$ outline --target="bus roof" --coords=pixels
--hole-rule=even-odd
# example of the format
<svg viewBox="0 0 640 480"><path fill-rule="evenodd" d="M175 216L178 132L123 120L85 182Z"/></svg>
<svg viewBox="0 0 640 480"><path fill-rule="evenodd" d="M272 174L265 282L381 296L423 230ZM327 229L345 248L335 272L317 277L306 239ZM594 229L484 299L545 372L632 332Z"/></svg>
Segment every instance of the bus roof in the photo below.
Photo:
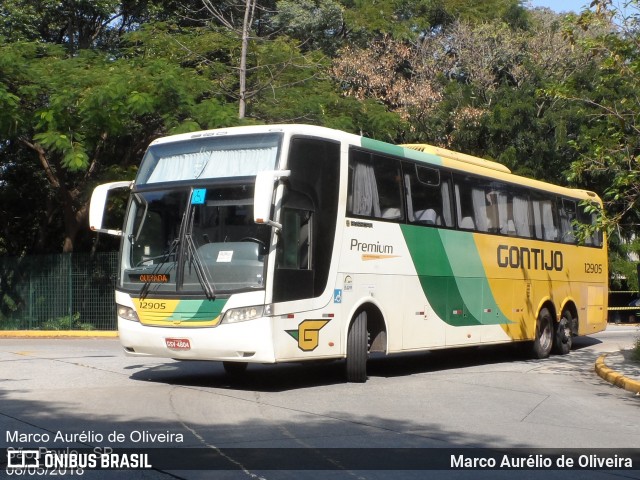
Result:
<svg viewBox="0 0 640 480"><path fill-rule="evenodd" d="M304 135L320 137L338 141L342 141L371 150L432 165L441 166L461 172L470 173L561 195L595 201L601 203L600 199L596 193L590 191L565 187L513 174L510 169L500 163L426 144L412 144L396 145L325 127L302 124L274 124L233 127L187 133L158 138L152 142L150 146L201 138L221 136L235 134L245 134L279 132L290 135Z"/></svg>

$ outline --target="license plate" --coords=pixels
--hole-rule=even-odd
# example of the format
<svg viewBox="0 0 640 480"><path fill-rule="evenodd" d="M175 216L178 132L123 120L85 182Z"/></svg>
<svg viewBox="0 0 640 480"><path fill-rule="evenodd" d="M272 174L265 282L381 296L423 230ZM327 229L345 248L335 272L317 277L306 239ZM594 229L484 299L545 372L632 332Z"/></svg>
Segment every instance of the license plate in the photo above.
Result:
<svg viewBox="0 0 640 480"><path fill-rule="evenodd" d="M174 350L190 350L191 346L190 345L190 340L182 338L166 338L165 340L167 348Z"/></svg>

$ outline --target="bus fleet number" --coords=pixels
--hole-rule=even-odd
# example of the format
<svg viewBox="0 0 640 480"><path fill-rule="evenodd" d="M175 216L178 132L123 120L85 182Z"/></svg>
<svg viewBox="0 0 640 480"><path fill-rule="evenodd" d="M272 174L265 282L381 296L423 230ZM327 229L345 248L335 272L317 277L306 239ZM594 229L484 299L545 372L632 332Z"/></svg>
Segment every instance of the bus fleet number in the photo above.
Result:
<svg viewBox="0 0 640 480"><path fill-rule="evenodd" d="M138 307L142 310L165 310L166 308L166 303L162 302L140 302L140 307Z"/></svg>
<svg viewBox="0 0 640 480"><path fill-rule="evenodd" d="M596 274L601 274L603 270L603 268L602 264L586 263L584 265L585 269L585 273Z"/></svg>

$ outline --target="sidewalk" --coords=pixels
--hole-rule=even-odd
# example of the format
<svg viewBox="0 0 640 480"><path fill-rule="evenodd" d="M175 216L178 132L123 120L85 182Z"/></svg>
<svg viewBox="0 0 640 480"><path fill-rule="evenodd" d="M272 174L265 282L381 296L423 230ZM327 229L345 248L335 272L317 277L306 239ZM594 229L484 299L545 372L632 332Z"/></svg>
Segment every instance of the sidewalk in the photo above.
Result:
<svg viewBox="0 0 640 480"><path fill-rule="evenodd" d="M597 360L595 366L595 370L598 375L605 380L617 386L640 395L640 362L635 361L631 358L632 350L624 350L622 351L609 353L601 355Z"/></svg>

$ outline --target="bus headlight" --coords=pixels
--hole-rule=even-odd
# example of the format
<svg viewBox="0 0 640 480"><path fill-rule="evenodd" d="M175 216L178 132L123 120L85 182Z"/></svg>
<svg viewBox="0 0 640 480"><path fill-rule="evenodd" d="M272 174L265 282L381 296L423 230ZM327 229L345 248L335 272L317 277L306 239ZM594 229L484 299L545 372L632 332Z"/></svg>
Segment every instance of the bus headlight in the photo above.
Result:
<svg viewBox="0 0 640 480"><path fill-rule="evenodd" d="M246 321L254 319L263 316L264 312L264 306L262 305L260 306L254 306L241 308L229 309L225 314L223 319L221 323L234 323Z"/></svg>
<svg viewBox="0 0 640 480"><path fill-rule="evenodd" d="M118 316L126 320L128 320L132 321L139 322L139 318L135 310L132 308L125 306L121 305L117 305L117 312Z"/></svg>

